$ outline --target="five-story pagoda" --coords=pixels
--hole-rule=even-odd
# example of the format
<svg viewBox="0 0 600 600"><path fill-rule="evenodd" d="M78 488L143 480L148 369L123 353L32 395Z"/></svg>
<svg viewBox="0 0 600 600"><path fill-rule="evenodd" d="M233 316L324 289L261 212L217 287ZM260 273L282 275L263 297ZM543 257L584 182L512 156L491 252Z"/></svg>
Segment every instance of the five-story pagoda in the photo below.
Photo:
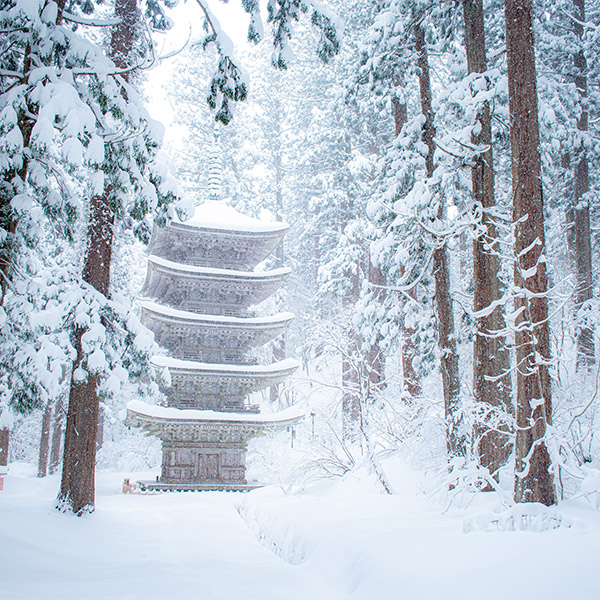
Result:
<svg viewBox="0 0 600 600"><path fill-rule="evenodd" d="M256 268L283 239L288 226L281 223L266 223L246 216L220 202L208 201L198 207L190 220L155 229L149 249L148 269L143 291L142 322L155 333L156 341L171 354L153 357L154 366L170 380L166 407L152 406L138 400L128 404L126 424L139 427L161 439L163 452L162 472L157 482L140 482L145 489L248 489L245 460L248 440L269 428L291 424L299 418L295 409L268 415L261 414L257 406L246 403L249 394L279 383L296 370L297 362L289 359L267 365L259 364L251 351L281 334L293 318L291 312L263 317L253 315L252 308L273 294L290 274L286 267L264 272Z"/></svg>

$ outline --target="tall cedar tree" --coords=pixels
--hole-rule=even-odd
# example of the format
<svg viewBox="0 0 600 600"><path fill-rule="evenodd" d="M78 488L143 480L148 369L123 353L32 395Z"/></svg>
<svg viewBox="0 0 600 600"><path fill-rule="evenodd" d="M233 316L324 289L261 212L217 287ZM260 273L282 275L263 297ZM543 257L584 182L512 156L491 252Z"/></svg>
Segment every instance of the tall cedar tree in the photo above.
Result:
<svg viewBox="0 0 600 600"><path fill-rule="evenodd" d="M14 238L17 231L18 219L10 204L13 198L25 188L29 170L29 148L38 107L34 105L22 106L18 114L18 126L22 139L22 161L19 168L10 169L2 175L0 183L0 218L8 235L7 239L0 250L0 307L4 303L6 292L11 283L13 276L13 263L14 253L18 251ZM0 429L0 466L8 464L8 458L10 443L10 431L8 427ZM26 83L32 70L39 66L32 61L31 47L28 43L24 50L22 61L22 84ZM65 0L55 0L56 6L56 24L61 25L65 4ZM46 61L51 62L51 55Z"/></svg>
<svg viewBox="0 0 600 600"><path fill-rule="evenodd" d="M450 283L449 262L446 241L444 238L435 240L436 245L433 255L433 270L435 286L435 299L439 346L444 398L447 450L450 458L465 455L464 437L460 433L460 413L459 401L460 391L459 368ZM421 109L424 119L422 134L422 139L428 150L425 162L427 178L432 178L434 171L435 137L434 115L432 107L432 98L428 57L423 26L419 20L414 26L415 48L417 56ZM444 216L444 201L440 199L437 218L441 220Z"/></svg>
<svg viewBox="0 0 600 600"><path fill-rule="evenodd" d="M403 389L410 397L419 396L421 393L421 379L414 366L420 350L414 341L415 329L406 325L406 319L402 320L402 337L401 341L402 347L402 363ZM398 137L408 120L407 106L405 101L401 102L395 94L392 98L392 106L394 122L394 128L395 136ZM413 289L409 292L414 299L417 292Z"/></svg>
<svg viewBox="0 0 600 600"><path fill-rule="evenodd" d="M59 503L66 505L77 515L93 510L95 499L95 469L99 413L99 375L90 372L85 381L80 381L72 374L66 425L63 466ZM109 296L112 251L115 223L115 213L111 204L111 190L107 185L101 195L93 197L91 202L87 241L88 245L83 268L83 280L105 296ZM121 72L121 77L127 82L130 75L128 58L136 38L137 0L116 0L115 15L120 21L112 30L110 45L111 58ZM78 328L75 334L76 365L81 364L85 357L82 345L83 328Z"/></svg>
<svg viewBox="0 0 600 600"><path fill-rule="evenodd" d="M59 396L52 401L48 402L43 415L38 466L38 477L44 477L48 474L52 474L57 471L60 461L62 429L63 421L63 396Z"/></svg>
<svg viewBox="0 0 600 600"><path fill-rule="evenodd" d="M8 428L0 428L0 467L8 465L9 437L10 433Z"/></svg>
<svg viewBox="0 0 600 600"><path fill-rule="evenodd" d="M345 342L342 348L342 387L343 391L342 404L343 439L347 441L357 441L362 424L362 404L361 389L364 382L360 378L364 376L359 351L362 345L360 335L351 322L346 331ZM360 268L358 264L351 275L351 287L344 296L342 300L345 311L357 304L360 293ZM348 206L343 210L344 220L342 224L342 232L351 220L353 215L352 206Z"/></svg>
<svg viewBox="0 0 600 600"><path fill-rule="evenodd" d="M375 391L385 387L385 356L378 339L369 349L366 362L367 366L369 383L369 395L372 400ZM387 282L385 273L372 262L370 254L368 252L368 280L375 290L375 299L383 305L385 297L385 287Z"/></svg>
<svg viewBox="0 0 600 600"><path fill-rule="evenodd" d="M505 0L505 16L510 123L513 202L514 248L515 259L514 279L517 290L515 301L515 340L517 365L516 436L515 447L516 457L515 502L540 502L548 506L555 503L555 491L551 471L551 462L545 439L547 427L551 422L551 383L548 366L550 356L545 242L536 78L532 16L532 0Z"/></svg>
<svg viewBox="0 0 600 600"><path fill-rule="evenodd" d="M568 242L573 261L576 278L575 303L575 310L579 311L592 297L593 289L589 200L586 195L589 191L589 166L585 143L581 143L574 156L572 200L567 208L567 221L569 229ZM581 104L581 113L577 122L577 128L584 136L588 130L588 112L586 104L588 91L587 72L587 63L583 49L579 49L574 55L574 81ZM577 336L577 367L588 367L595 363L594 328L587 323L582 325ZM573 0L573 26L576 37L582 43L584 33L583 24L585 20L585 0Z"/></svg>
<svg viewBox="0 0 600 600"><path fill-rule="evenodd" d="M491 125L491 113L489 103L485 102L478 116L478 133L472 132L472 143L476 148L487 148L475 156L472 168L472 188L478 225L480 232L473 241L474 312L481 314L475 318L475 333L473 345L473 392L475 400L479 403L487 404L492 412L501 411L497 418L489 418L497 423L504 413L514 414L511 396L510 357L503 332L506 326L504 309L501 305L489 310L503 296L499 278L500 264L497 230L491 214L495 206L494 174ZM483 7L483 0L463 0L463 12L465 27L465 41L468 69L469 73L484 73L487 69ZM507 461L512 451L509 435L498 428L496 424L491 428L484 423L477 426L474 434L477 441L480 464L496 477L499 470Z"/></svg>
<svg viewBox="0 0 600 600"><path fill-rule="evenodd" d="M53 410L53 403L49 400L43 413L40 444L37 477L44 477L47 475L49 455L50 453L50 444Z"/></svg>

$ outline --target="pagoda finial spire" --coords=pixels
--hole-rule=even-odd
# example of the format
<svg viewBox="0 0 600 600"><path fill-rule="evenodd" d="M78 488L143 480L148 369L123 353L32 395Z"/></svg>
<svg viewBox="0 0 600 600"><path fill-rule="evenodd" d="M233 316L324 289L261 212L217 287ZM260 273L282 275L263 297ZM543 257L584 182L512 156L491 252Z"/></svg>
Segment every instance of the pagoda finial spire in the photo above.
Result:
<svg viewBox="0 0 600 600"><path fill-rule="evenodd" d="M221 156L219 134L220 133L215 129L213 145L209 155L207 190L208 188L208 199L212 201L221 201L222 199L223 162Z"/></svg>

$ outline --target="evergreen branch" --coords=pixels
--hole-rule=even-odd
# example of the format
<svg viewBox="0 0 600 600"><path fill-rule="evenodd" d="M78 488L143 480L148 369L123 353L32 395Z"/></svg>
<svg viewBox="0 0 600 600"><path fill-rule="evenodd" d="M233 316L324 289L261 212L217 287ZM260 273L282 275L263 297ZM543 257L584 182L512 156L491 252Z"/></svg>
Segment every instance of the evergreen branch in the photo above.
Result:
<svg viewBox="0 0 600 600"><path fill-rule="evenodd" d="M414 301L414 298L408 293L412 290L420 283L428 272L429 265L433 257L434 250L431 250L423 268L417 278L412 283L401 286L390 286L375 284L371 282L368 284L374 288L401 293L406 296L408 300Z"/></svg>
<svg viewBox="0 0 600 600"><path fill-rule="evenodd" d="M78 24L83 25L95 27L110 27L121 24L122 20L117 18L109 19L98 19L92 18L90 19L77 15L71 13L63 12L62 15L65 20Z"/></svg>
<svg viewBox="0 0 600 600"><path fill-rule="evenodd" d="M595 30L598 27L594 24L591 24L588 22L581 21L561 7L560 11L575 24L580 26L585 29Z"/></svg>
<svg viewBox="0 0 600 600"><path fill-rule="evenodd" d="M569 431L573 424L577 419L581 418L594 402L598 396L600 389L600 365L599 363L596 370L595 387L595 391L592 397L588 403L581 412L580 412L573 417L567 429Z"/></svg>
<svg viewBox="0 0 600 600"><path fill-rule="evenodd" d="M0 77L7 77L21 79L25 76L21 73L16 71L12 71L3 69L0 69Z"/></svg>
<svg viewBox="0 0 600 600"><path fill-rule="evenodd" d="M200 7L204 14L206 24L209 26L215 39L217 38L218 34L217 30L213 22L214 16L210 11L204 0L197 0L197 3Z"/></svg>

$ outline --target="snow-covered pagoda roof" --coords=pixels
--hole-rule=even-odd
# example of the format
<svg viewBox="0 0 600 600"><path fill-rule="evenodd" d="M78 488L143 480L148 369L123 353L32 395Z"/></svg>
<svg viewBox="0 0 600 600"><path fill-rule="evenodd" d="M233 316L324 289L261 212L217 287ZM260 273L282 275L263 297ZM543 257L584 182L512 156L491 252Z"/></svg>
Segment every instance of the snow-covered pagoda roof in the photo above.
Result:
<svg viewBox="0 0 600 600"><path fill-rule="evenodd" d="M291 268L284 267L267 271L248 271L207 267L183 264L165 259L155 255L148 256L148 263L154 265L162 270L172 272L184 276L202 278L225 279L230 281L245 279L257 280L284 279L291 273Z"/></svg>
<svg viewBox="0 0 600 600"><path fill-rule="evenodd" d="M283 382L288 377L299 367L297 360L287 359L267 365L253 364L232 364L214 363L177 359L166 356L153 356L151 362L156 369L168 369L172 385L165 390L171 406L194 408L202 404L212 403L211 409L216 407L220 410L234 410L242 409L241 399L249 394ZM212 388L217 384L216 390Z"/></svg>
<svg viewBox="0 0 600 600"><path fill-rule="evenodd" d="M248 364L256 361L246 354L250 349L268 342L283 333L294 317L293 313L283 312L272 316L256 317L236 317L221 315L200 314L184 310L170 308L154 302L146 301L141 302L142 313L141 317L142 323L154 332L156 341L169 351L171 355L182 359L216 363L225 363Z"/></svg>
<svg viewBox="0 0 600 600"><path fill-rule="evenodd" d="M174 219L173 224L202 229L255 233L282 232L286 231L289 227L288 223L261 220L242 214L235 209L222 202L216 201L207 201L196 207L194 213L189 219L182 221Z"/></svg>
<svg viewBox="0 0 600 600"><path fill-rule="evenodd" d="M221 327L255 327L260 328L287 324L294 319L294 314L290 312L282 312L274 315L254 317L235 317L220 315L212 315L200 314L187 311L170 308L151 301L142 301L140 304L141 308L174 321L189 322L197 322L201 324L213 325Z"/></svg>
<svg viewBox="0 0 600 600"><path fill-rule="evenodd" d="M148 261L148 272L142 293L148 298L155 298L176 309L213 315L224 314L241 317L250 306L258 304L277 290L290 274L290 268L282 268L261 272L235 270L187 265L170 261L156 256L149 256Z"/></svg>
<svg viewBox="0 0 600 600"><path fill-rule="evenodd" d="M287 223L260 220L247 216L220 202L209 201L197 207L193 216L185 221L174 220L165 228L155 226L148 254L156 255L177 263L207 267L218 265L223 268L238 270L242 269L249 270L253 269L269 255L282 240L288 228Z"/></svg>
<svg viewBox="0 0 600 600"><path fill-rule="evenodd" d="M222 377L250 377L259 379L263 378L267 379L283 377L289 375L298 368L299 362L293 359L286 359L267 365L240 365L205 363L178 359L166 356L157 355L152 357L151 361L153 365L159 368L163 368L167 367L170 370L198 375L218 375Z"/></svg>
<svg viewBox="0 0 600 600"><path fill-rule="evenodd" d="M139 400L134 400L127 405L124 422L129 427L139 427L152 435L156 435L165 442L172 441L179 442L183 436L188 443L231 444L244 444L251 438L263 434L266 430L283 428L294 424L304 416L303 412L294 406L277 413L227 413L210 410L183 410L171 407L154 406Z"/></svg>
<svg viewBox="0 0 600 600"><path fill-rule="evenodd" d="M240 423L257 424L266 426L279 424L284 425L295 422L304 416L304 412L296 406L274 413L223 412L210 410L198 410L190 409L182 410L177 408L151 405L138 399L128 402L127 409L128 413L135 413L159 420L172 421L226 423Z"/></svg>

